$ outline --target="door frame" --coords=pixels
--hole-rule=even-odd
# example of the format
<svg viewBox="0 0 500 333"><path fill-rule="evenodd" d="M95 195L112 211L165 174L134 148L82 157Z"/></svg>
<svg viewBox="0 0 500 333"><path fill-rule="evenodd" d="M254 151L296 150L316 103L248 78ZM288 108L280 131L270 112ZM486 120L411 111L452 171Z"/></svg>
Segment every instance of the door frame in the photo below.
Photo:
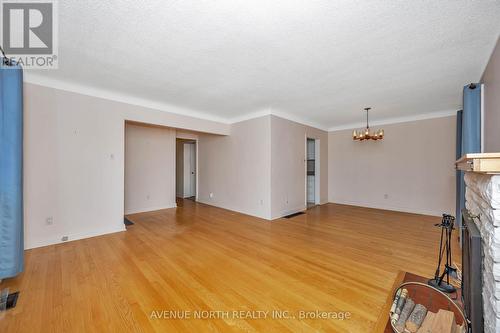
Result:
<svg viewBox="0 0 500 333"><path fill-rule="evenodd" d="M192 141L185 141L187 142L182 142L183 146L183 197L186 198L196 197L196 177L197 171L196 146L196 142Z"/></svg>
<svg viewBox="0 0 500 333"><path fill-rule="evenodd" d="M196 161L195 166L196 171L195 176L195 201L198 201L199 186L199 139L196 137L183 136L182 133L176 133L176 137L175 138L177 142L177 139L188 141L193 141L195 145L195 157ZM177 166L175 162L174 164L174 177L176 177L177 170ZM177 158L177 147L175 144L174 153L174 157ZM174 188L176 194L176 192L177 180L175 179L174 184Z"/></svg>
<svg viewBox="0 0 500 333"><path fill-rule="evenodd" d="M320 181L321 177L320 170L321 172L320 163L320 139L315 139L315 204L318 205L320 204Z"/></svg>
<svg viewBox="0 0 500 333"><path fill-rule="evenodd" d="M314 200L315 200L314 204L319 205L321 201L320 196L321 191L320 190L321 178L320 171L320 139L312 137L309 137L306 133L305 138L305 149L304 164L305 186L304 192L305 194L305 203L306 209L308 204L307 191L307 139L314 140L315 144L315 196Z"/></svg>

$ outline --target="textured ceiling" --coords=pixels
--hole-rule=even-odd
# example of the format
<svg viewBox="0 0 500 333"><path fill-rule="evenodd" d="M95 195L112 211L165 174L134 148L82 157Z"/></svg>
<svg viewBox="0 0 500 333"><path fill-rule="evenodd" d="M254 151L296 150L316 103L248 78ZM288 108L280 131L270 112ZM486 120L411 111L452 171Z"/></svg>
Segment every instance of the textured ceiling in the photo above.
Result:
<svg viewBox="0 0 500 333"><path fill-rule="evenodd" d="M72 84L152 103L175 106L177 111L207 116L228 121L264 110L271 110L302 119L325 128L363 121L363 106L373 106L372 120L418 115L456 109L461 106L461 89L464 84L479 80L500 32L500 1L479 1L315 1L221 0L217 1L165 0L89 1L59 0L59 70L28 72L28 77L60 83L61 87Z"/></svg>

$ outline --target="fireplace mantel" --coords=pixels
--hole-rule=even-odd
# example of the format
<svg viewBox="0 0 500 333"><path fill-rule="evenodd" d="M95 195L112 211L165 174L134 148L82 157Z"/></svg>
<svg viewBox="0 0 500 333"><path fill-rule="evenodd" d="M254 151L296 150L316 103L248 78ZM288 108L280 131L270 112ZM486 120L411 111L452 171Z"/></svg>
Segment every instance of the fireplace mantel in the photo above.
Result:
<svg viewBox="0 0 500 333"><path fill-rule="evenodd" d="M500 153L471 153L463 156L455 162L456 168L463 171L474 172L488 174L500 174Z"/></svg>

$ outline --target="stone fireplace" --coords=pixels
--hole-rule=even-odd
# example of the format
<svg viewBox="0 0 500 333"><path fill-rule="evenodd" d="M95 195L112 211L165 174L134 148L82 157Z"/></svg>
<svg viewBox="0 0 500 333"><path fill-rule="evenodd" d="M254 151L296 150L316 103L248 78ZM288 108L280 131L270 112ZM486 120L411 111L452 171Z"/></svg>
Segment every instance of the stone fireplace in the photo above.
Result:
<svg viewBox="0 0 500 333"><path fill-rule="evenodd" d="M482 284L483 288L482 292L483 306L484 331L493 333L500 332L500 175L481 172L476 172L472 169L465 173L466 193L466 208L480 232L482 241L482 250L483 254L482 265Z"/></svg>

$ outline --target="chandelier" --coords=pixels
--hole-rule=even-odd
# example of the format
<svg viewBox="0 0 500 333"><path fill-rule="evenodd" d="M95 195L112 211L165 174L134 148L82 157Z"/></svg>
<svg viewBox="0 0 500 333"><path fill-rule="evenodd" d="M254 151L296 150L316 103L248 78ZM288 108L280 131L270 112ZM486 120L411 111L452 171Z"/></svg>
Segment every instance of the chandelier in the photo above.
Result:
<svg viewBox="0 0 500 333"><path fill-rule="evenodd" d="M366 111L366 128L361 130L354 130L353 133L353 140L357 140L361 141L366 140L379 140L383 139L384 134L384 130L380 129L372 133L370 130L368 119L368 111L372 108L368 107L363 109Z"/></svg>

